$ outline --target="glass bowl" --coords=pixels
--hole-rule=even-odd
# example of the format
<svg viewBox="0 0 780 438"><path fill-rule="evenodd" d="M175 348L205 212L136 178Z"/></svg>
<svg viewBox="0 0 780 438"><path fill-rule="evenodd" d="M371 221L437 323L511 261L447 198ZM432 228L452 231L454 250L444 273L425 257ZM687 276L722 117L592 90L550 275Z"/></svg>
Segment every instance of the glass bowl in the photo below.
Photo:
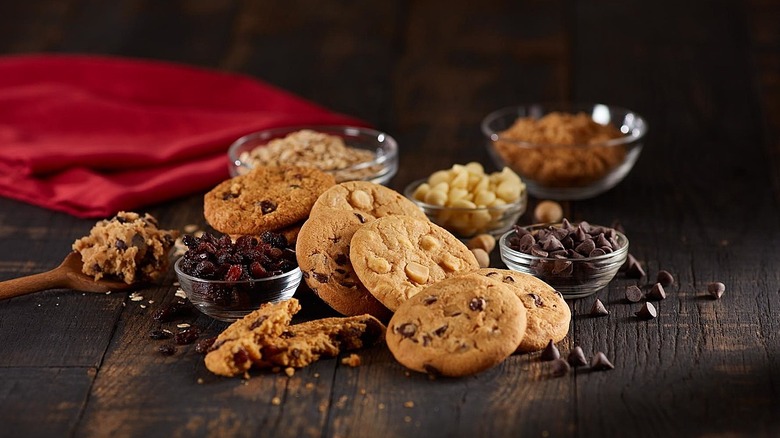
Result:
<svg viewBox="0 0 780 438"><path fill-rule="evenodd" d="M532 105L506 107L488 114L481 123L481 129L486 138L488 152L498 167L508 166L523 179L530 194L538 198L561 200L571 200L591 198L614 187L629 173L639 156L643 147L643 139L648 129L645 119L634 111L618 107L601 104L531 104ZM578 114L583 113L600 126L613 126L622 137L595 141L589 144L541 144L518 139L518 134L506 131L520 118L540 119L552 113Z"/></svg>
<svg viewBox="0 0 780 438"><path fill-rule="evenodd" d="M516 202L499 206L468 208L458 208L428 204L416 199L413 195L418 186L426 182L426 179L420 179L409 184L404 191L405 196L418 206L432 222L446 229L458 238L468 238L485 233L497 236L504 233L515 225L527 207L527 197L526 190L522 190L520 199Z"/></svg>
<svg viewBox="0 0 780 438"><path fill-rule="evenodd" d="M231 322L241 318L257 309L263 304L269 302L278 302L291 298L300 284L302 277L302 272L298 267L282 274L266 278L242 281L226 281L206 280L188 275L181 270L180 264L183 259L179 258L174 265L175 270L181 287L192 304L203 313L217 320Z"/></svg>
<svg viewBox="0 0 780 438"><path fill-rule="evenodd" d="M533 275L548 284L569 299L586 297L595 293L607 286L627 259L629 244L627 237L621 232L614 230L614 239L621 246L612 252L595 256L582 256L582 258L574 258L569 255L562 257L541 256L529 254L510 248L509 241L518 231L513 229L500 237L499 244L501 259L509 269L520 272ZM562 224L539 224L522 228L534 235L541 230L552 228L562 228ZM606 231L611 228L595 225L589 225Z"/></svg>
<svg viewBox="0 0 780 438"><path fill-rule="evenodd" d="M385 133L368 128L349 126L295 126L290 127L270 129L249 134L238 139L228 148L228 157L231 176L243 175L253 168L255 161L251 155L252 150L266 146L270 142L277 139L281 139L293 133L304 130L309 130L338 137L349 147L368 152L369 159L347 167L328 170L324 160L321 166L316 166L329 173L333 174L337 182L353 180L363 180L385 185L396 174L398 167L398 145L394 138ZM283 160L291 164L296 164L294 156Z"/></svg>

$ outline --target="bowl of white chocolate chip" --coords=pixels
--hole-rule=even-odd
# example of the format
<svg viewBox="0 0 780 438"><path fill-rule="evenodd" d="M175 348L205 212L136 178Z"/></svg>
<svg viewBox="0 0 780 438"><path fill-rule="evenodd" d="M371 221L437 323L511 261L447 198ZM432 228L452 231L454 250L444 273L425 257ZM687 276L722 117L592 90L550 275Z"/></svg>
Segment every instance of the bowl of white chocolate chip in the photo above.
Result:
<svg viewBox="0 0 780 438"><path fill-rule="evenodd" d="M406 187L405 195L422 209L431 221L444 228L460 238L467 238L480 234L500 235L511 228L525 211L527 207L527 195L525 185L519 176L507 167L492 173L486 173L480 163L471 162L465 165L455 164L449 169L436 171L427 178L415 181Z"/></svg>

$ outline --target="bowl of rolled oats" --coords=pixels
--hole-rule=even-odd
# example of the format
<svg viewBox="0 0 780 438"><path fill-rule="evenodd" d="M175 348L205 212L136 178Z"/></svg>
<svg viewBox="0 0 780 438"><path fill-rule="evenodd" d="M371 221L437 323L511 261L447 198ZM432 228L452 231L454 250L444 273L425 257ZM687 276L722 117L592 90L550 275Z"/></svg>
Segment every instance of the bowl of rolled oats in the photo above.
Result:
<svg viewBox="0 0 780 438"><path fill-rule="evenodd" d="M482 120L481 129L486 138L488 151L498 166L508 166L518 173L526 183L530 194L538 198L562 200L571 200L591 198L616 186L631 170L643 149L643 140L648 128L645 119L634 111L618 107L601 104L531 104L500 109L489 114Z"/></svg>
<svg viewBox="0 0 780 438"><path fill-rule="evenodd" d="M519 176L507 167L492 173L485 172L481 164L476 161L465 164L455 164L450 168L434 172L426 178L414 181L405 188L405 196L414 202L427 216L433 222L446 229L459 238L468 238L481 234L501 235L515 225L527 208L527 197L525 185Z"/></svg>
<svg viewBox="0 0 780 438"><path fill-rule="evenodd" d="M373 129L351 126L297 126L264 130L249 134L238 139L229 148L228 157L231 176L243 175L256 166L271 166L285 164L314 167L334 175L337 182L361 180L382 184L388 183L398 170L398 145L394 138L387 134Z"/></svg>

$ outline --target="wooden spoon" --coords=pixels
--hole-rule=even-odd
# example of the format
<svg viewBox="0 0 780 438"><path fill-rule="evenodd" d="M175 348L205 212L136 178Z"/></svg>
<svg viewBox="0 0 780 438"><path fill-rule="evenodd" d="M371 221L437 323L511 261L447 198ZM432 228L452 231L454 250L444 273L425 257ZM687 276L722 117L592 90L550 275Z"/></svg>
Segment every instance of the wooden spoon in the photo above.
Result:
<svg viewBox="0 0 780 438"><path fill-rule="evenodd" d="M10 280L0 282L0 300L49 289L64 288L87 292L104 293L110 291L128 290L139 285L137 284L128 284L124 282L104 279L96 280L82 272L82 261L79 253L74 251L67 255L61 264L53 270Z"/></svg>

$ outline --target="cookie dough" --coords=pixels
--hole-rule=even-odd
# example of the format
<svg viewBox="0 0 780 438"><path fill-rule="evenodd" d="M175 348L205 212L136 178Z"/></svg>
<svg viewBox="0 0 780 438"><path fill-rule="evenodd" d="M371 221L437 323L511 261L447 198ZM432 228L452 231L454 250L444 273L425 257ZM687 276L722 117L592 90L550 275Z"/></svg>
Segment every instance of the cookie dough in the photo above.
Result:
<svg viewBox="0 0 780 438"><path fill-rule="evenodd" d="M389 322L386 337L387 344L394 357L403 365L413 370L434 375L463 376L480 372L496 365L512 354L523 338L527 323L526 309L509 286L489 278L476 275L464 275L443 280L428 287L402 304Z"/></svg>
<svg viewBox="0 0 780 438"><path fill-rule="evenodd" d="M133 212L119 212L115 217L97 222L88 235L76 240L71 247L81 255L84 274L91 276L98 280L106 276L116 277L128 284L158 280L169 268L169 253L179 234L176 230L159 230L157 220L147 213L143 216Z"/></svg>

